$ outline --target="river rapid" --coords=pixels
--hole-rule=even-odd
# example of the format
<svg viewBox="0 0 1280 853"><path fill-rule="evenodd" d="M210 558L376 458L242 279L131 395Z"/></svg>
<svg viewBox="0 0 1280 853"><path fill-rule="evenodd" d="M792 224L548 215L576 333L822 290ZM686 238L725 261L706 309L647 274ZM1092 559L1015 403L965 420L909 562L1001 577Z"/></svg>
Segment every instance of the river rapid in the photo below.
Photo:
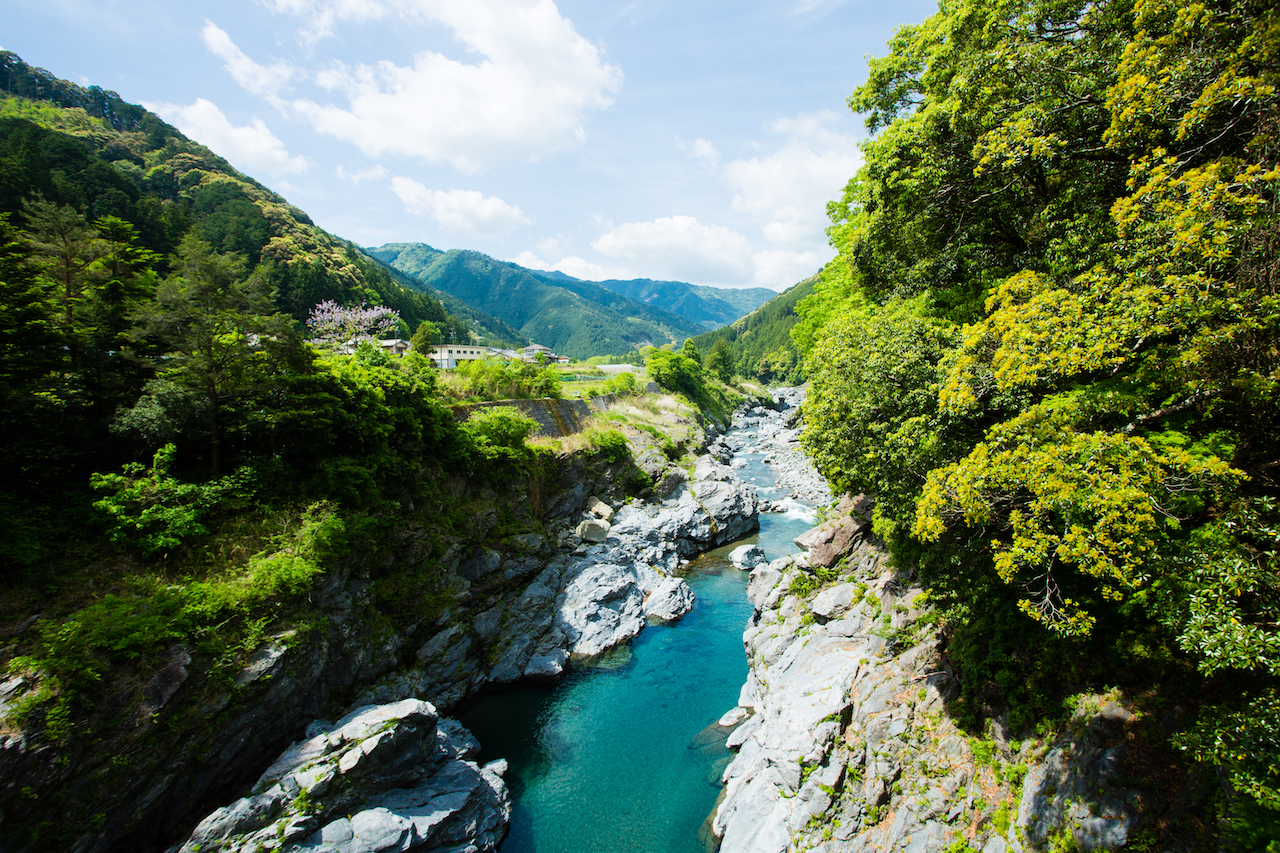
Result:
<svg viewBox="0 0 1280 853"><path fill-rule="evenodd" d="M721 790L720 776L733 754L724 746L725 730L715 723L725 711L735 707L748 671L741 634L753 610L744 593L749 574L730 563L729 553L743 544L758 544L770 560L798 551L792 540L816 523L815 494L800 500L777 482L774 468L765 462L777 448L763 442L778 435L781 416L737 418L736 427L718 441L722 447L735 448L732 464L740 478L756 487L762 500L779 511L761 513L759 533L696 557L683 574L696 596L693 610L676 623L650 625L641 635L586 664L573 664L555 685L523 686L482 697L459 717L482 743L481 761L506 758L513 805L509 835L500 848L503 853L551 853L608 850L620 853L700 853L710 846L706 822Z"/></svg>

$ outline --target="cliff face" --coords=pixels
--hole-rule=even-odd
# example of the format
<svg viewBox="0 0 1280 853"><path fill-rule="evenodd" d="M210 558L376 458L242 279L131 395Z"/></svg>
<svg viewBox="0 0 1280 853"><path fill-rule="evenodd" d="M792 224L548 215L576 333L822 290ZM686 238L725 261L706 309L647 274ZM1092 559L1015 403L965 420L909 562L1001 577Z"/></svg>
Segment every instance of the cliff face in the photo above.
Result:
<svg viewBox="0 0 1280 853"><path fill-rule="evenodd" d="M721 853L780 853L791 850L935 853L972 850L994 853L1052 848L1107 849L1123 846L1141 827L1139 808L1146 792L1132 787L1128 730L1132 715L1110 696L1087 697L1056 740L1011 741L999 724L977 735L960 729L947 710L959 687L946 663L935 615L910 573L895 570L870 535L863 502L845 499L835 517L800 539L807 552L754 568L748 592L755 613L743 636L751 671L740 698L742 722L728 740L739 752L724 773L725 795L714 816L714 833L722 839Z"/></svg>
<svg viewBox="0 0 1280 853"><path fill-rule="evenodd" d="M249 791L269 763L317 718L335 719L358 708L421 697L445 712L487 683L558 674L572 654L593 654L640 632L649 619L678 618L692 603L685 583L673 575L681 558L740 536L755 525L756 494L709 458L687 472L650 447L634 462L590 452L563 455L547 481L498 495L486 486L461 484L457 499L473 510L466 531L448 537L432 527L428 512L407 516L376 556L352 554L332 567L308 595L305 611L282 629L271 631L228 677L195 649L174 645L166 663L114 678L99 727L59 743L34 733L9 729L0 739L0 849L18 851L57 848L81 851L160 850L186 837L205 815ZM378 580L374 561L426 567L443 579L432 598L397 597ZM637 464L666 496L629 501L624 485L635 478ZM687 422L690 446L706 443L701 430ZM23 684L0 686L0 701L10 700ZM146 696L145 717L131 713L140 692ZM281 800L267 810L293 808ZM537 522L528 519L536 497Z"/></svg>

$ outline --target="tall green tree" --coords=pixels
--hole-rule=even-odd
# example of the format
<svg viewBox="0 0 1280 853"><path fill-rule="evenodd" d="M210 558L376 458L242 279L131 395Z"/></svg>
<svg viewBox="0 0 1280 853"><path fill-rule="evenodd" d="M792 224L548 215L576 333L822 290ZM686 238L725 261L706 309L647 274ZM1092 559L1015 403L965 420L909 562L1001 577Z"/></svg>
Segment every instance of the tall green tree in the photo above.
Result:
<svg viewBox="0 0 1280 853"><path fill-rule="evenodd" d="M256 272L246 275L243 257L214 253L208 244L193 234L183 239L173 262L174 272L159 285L153 302L142 307L137 315L140 333L160 344L166 352L159 375L199 392L205 402L210 475L217 476L221 469L222 415L236 398L263 393L273 385L276 373L299 346L290 318L273 311L272 295L264 277Z"/></svg>
<svg viewBox="0 0 1280 853"><path fill-rule="evenodd" d="M733 378L733 364L728 342L725 338L718 338L708 354L704 367L707 372L715 376L723 382L728 383Z"/></svg>
<svg viewBox="0 0 1280 853"><path fill-rule="evenodd" d="M899 523L888 531L899 558L913 557L936 589L983 587L991 607L1006 607L1071 642L1103 632L1164 636L1206 675L1205 711L1187 749L1222 766L1262 807L1280 806L1280 770L1266 754L1280 683L1276 638L1280 607L1273 538L1280 496L1274 475L1280 422L1280 11L1263 2L947 0L930 20L901 30L850 101L876 135L865 146L865 164L831 212L839 265L801 309L813 383L806 443L838 485L878 491ZM949 334L926 348L913 345L912 330L931 319Z"/></svg>
<svg viewBox="0 0 1280 853"><path fill-rule="evenodd" d="M64 331L69 335L76 327L75 311L91 295L94 284L104 276L98 262L109 250L108 245L85 219L69 205L59 205L37 198L26 205L25 213L36 260L46 277L55 285L54 292L59 305Z"/></svg>

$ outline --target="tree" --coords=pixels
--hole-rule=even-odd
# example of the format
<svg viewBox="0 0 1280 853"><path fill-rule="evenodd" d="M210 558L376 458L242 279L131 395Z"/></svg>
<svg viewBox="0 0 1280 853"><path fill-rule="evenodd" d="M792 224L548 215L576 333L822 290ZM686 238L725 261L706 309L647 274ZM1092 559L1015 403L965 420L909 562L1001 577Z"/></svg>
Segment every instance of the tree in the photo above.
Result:
<svg viewBox="0 0 1280 853"><path fill-rule="evenodd" d="M74 312L90 290L94 282L103 278L103 272L95 263L109 252L108 245L80 214L68 205L58 205L39 199L26 204L25 211L36 261L50 281L56 285L56 298L60 305L64 330L68 335L75 327Z"/></svg>
<svg viewBox="0 0 1280 853"><path fill-rule="evenodd" d="M684 343L681 351L681 355L698 365L700 368L702 365L702 358L697 346L692 338L687 338Z"/></svg>
<svg viewBox="0 0 1280 853"><path fill-rule="evenodd" d="M1018 609L1049 637L1135 636L1196 660L1214 692L1187 750L1226 767L1237 787L1268 808L1280 805L1280 769L1269 755L1280 675L1276 638L1280 588L1275 579L1276 448L1280 443L1280 241L1276 212L1280 207L1280 13L1273 3L1084 2L955 0L922 24L901 29L849 104L870 117L863 167L831 210L837 259L825 274L796 334L814 380L805 443L838 486L874 490L898 522L889 545L935 589L983 589L984 607Z"/></svg>
<svg viewBox="0 0 1280 853"><path fill-rule="evenodd" d="M174 261L175 272L160 284L154 301L138 311L139 333L155 340L169 352L161 364L160 375L198 391L206 402L210 473L216 477L220 471L221 415L234 397L262 391L273 382L271 374L284 362L297 339L288 316L272 312L272 295L263 277L257 273L245 276L242 257L217 254L200 238L191 233L181 242Z"/></svg>
<svg viewBox="0 0 1280 853"><path fill-rule="evenodd" d="M701 370L698 364L680 354L658 350L652 350L648 358L646 369L650 378L662 388L673 393L683 393L692 400L698 400L705 392L701 376Z"/></svg>
<svg viewBox="0 0 1280 853"><path fill-rule="evenodd" d="M924 316L920 298L909 302L894 299L881 308L851 311L834 320L812 352L809 393L803 407L807 428L802 436L802 444L837 492L877 494L877 532L886 539L896 532L901 519L909 518L930 471L947 458L944 424L939 416L936 389L941 376L938 362L957 337L956 329L945 321Z"/></svg>
<svg viewBox="0 0 1280 853"><path fill-rule="evenodd" d="M441 333L437 325L429 320L423 320L413 334L410 341L412 350L421 353L431 350L442 340Z"/></svg>
<svg viewBox="0 0 1280 853"><path fill-rule="evenodd" d="M341 306L331 300L325 300L314 307L307 321L312 341L326 348L334 348L364 340L372 340L378 335L395 333L401 322L398 312L382 306L369 307L363 304L354 308Z"/></svg>
<svg viewBox="0 0 1280 853"><path fill-rule="evenodd" d="M56 324L56 309L49 281L37 275L37 269L32 262L32 249L24 234L9 223L9 214L0 212L0 396L7 408L13 395L32 392L42 387L42 380L49 375L57 363L63 339Z"/></svg>
<svg viewBox="0 0 1280 853"><path fill-rule="evenodd" d="M704 365L707 372L715 376L725 383L731 382L733 375L733 366L728 343L724 338L718 338L712 348Z"/></svg>

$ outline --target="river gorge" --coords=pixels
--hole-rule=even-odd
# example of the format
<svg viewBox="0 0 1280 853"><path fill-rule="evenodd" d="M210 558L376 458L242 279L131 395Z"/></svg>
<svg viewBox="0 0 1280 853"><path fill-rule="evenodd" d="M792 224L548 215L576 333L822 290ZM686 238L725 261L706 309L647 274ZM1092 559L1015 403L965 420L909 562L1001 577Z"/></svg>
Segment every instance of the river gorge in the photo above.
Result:
<svg viewBox="0 0 1280 853"><path fill-rule="evenodd" d="M845 496L837 503L798 448L800 391L780 389L774 406L753 403L734 414L731 429L700 436L703 452L689 468L674 467L650 447L634 457L655 487L651 500L628 499L614 487L629 462L590 477L579 468L562 470L540 533L513 536L502 549L445 550L459 584L451 608L390 630L361 617L359 568L334 577L318 601L330 631L306 642L281 634L255 654L238 680L238 701L219 720L215 761L169 764L153 783L154 801L188 792L228 787L218 771L239 767L239 796L207 814L171 853L423 850L520 853L600 850L745 853L784 853L791 850L1019 853L1044 847L1069 826L1082 850L1122 846L1138 826L1136 793L1124 787L1128 711L1104 695L1087 699L1057 739L1012 740L998 719L984 736L961 729L948 710L960 687L946 659L936 617L911 571L894 567L870 530L870 498ZM335 721L315 718L342 689L351 697ZM260 746L290 730L299 732L282 753ZM410 560L421 542L410 537L402 553ZM118 840L82 850L129 849Z"/></svg>

